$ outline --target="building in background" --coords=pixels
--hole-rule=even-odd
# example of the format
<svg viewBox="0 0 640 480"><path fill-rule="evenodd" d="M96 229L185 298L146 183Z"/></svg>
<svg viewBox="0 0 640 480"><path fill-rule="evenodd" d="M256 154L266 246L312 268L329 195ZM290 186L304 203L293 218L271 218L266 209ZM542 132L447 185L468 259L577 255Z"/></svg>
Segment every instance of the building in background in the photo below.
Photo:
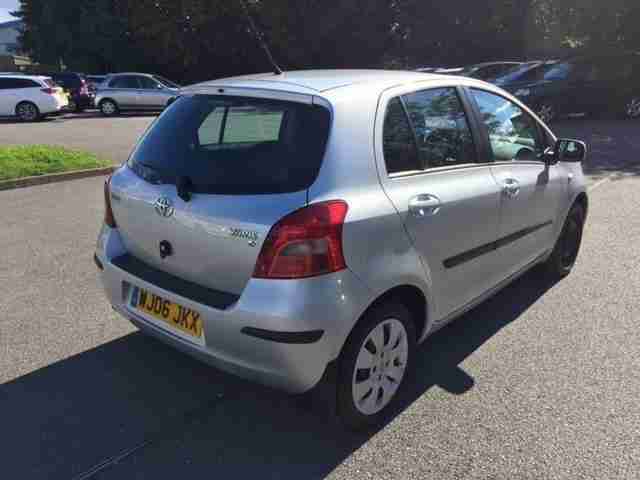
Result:
<svg viewBox="0 0 640 480"><path fill-rule="evenodd" d="M18 40L22 27L22 21L18 20L5 22L0 23L0 55L20 55L19 41Z"/></svg>
<svg viewBox="0 0 640 480"><path fill-rule="evenodd" d="M31 61L21 50L19 43L19 37L23 24L21 20L14 20L0 23L0 72L6 71L13 72L29 72L33 66Z"/></svg>

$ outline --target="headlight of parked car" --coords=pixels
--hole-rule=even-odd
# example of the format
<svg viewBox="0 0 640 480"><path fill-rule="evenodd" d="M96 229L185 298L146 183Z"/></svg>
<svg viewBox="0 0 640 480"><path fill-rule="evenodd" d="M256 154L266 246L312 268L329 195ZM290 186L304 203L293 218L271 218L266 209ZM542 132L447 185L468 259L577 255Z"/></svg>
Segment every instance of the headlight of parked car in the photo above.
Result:
<svg viewBox="0 0 640 480"><path fill-rule="evenodd" d="M531 94L531 90L527 88L523 88L516 91L514 95L517 97L525 97L530 95Z"/></svg>

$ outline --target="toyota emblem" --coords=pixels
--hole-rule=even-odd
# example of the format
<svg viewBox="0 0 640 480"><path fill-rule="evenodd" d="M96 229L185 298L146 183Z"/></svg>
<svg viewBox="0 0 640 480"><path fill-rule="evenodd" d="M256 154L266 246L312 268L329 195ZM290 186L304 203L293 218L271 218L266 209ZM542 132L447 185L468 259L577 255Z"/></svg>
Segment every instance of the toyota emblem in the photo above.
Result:
<svg viewBox="0 0 640 480"><path fill-rule="evenodd" d="M169 198L161 197L155 203L155 209L157 213L161 216L165 218L171 217L174 213L175 210L172 202Z"/></svg>

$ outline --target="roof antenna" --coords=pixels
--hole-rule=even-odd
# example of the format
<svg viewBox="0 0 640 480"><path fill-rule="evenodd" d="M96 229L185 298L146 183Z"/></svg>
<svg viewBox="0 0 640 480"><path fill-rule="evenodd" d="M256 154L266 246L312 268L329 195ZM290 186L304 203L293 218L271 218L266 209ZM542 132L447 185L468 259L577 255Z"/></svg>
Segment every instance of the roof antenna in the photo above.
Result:
<svg viewBox="0 0 640 480"><path fill-rule="evenodd" d="M276 75L280 75L283 74L283 71L275 61L269 48L264 38L264 33L258 29L252 17L248 8L245 0L240 0L245 14L247 18L252 35L253 34L260 45L265 52L273 68L272 72Z"/></svg>

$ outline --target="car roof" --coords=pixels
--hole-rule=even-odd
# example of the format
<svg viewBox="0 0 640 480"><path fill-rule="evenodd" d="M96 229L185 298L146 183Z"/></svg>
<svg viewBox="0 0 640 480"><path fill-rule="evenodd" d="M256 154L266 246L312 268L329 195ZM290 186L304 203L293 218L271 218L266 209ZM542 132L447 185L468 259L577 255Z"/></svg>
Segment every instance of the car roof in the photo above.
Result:
<svg viewBox="0 0 640 480"><path fill-rule="evenodd" d="M497 65L519 65L523 63L524 62L514 61L495 61L491 62L487 62L479 63L471 65L471 67L479 68L492 66Z"/></svg>
<svg viewBox="0 0 640 480"><path fill-rule="evenodd" d="M137 72L119 72L121 73L116 73L105 75L103 76L111 77L124 76L131 75L142 76L146 76L150 77L154 75L153 74Z"/></svg>
<svg viewBox="0 0 640 480"><path fill-rule="evenodd" d="M4 74L0 74L1 79L2 78L19 79L40 80L50 79L50 77L49 76L37 75L32 75L10 74L6 75Z"/></svg>
<svg viewBox="0 0 640 480"><path fill-rule="evenodd" d="M232 87L276 90L313 95L351 86L366 84L369 88L374 87L381 91L394 86L425 80L431 78L442 78L442 75L418 72L406 71L378 70L306 70L302 71L288 71L278 75L271 73L265 73L218 79L189 86L182 89L185 93L196 90L200 91L207 88Z"/></svg>

